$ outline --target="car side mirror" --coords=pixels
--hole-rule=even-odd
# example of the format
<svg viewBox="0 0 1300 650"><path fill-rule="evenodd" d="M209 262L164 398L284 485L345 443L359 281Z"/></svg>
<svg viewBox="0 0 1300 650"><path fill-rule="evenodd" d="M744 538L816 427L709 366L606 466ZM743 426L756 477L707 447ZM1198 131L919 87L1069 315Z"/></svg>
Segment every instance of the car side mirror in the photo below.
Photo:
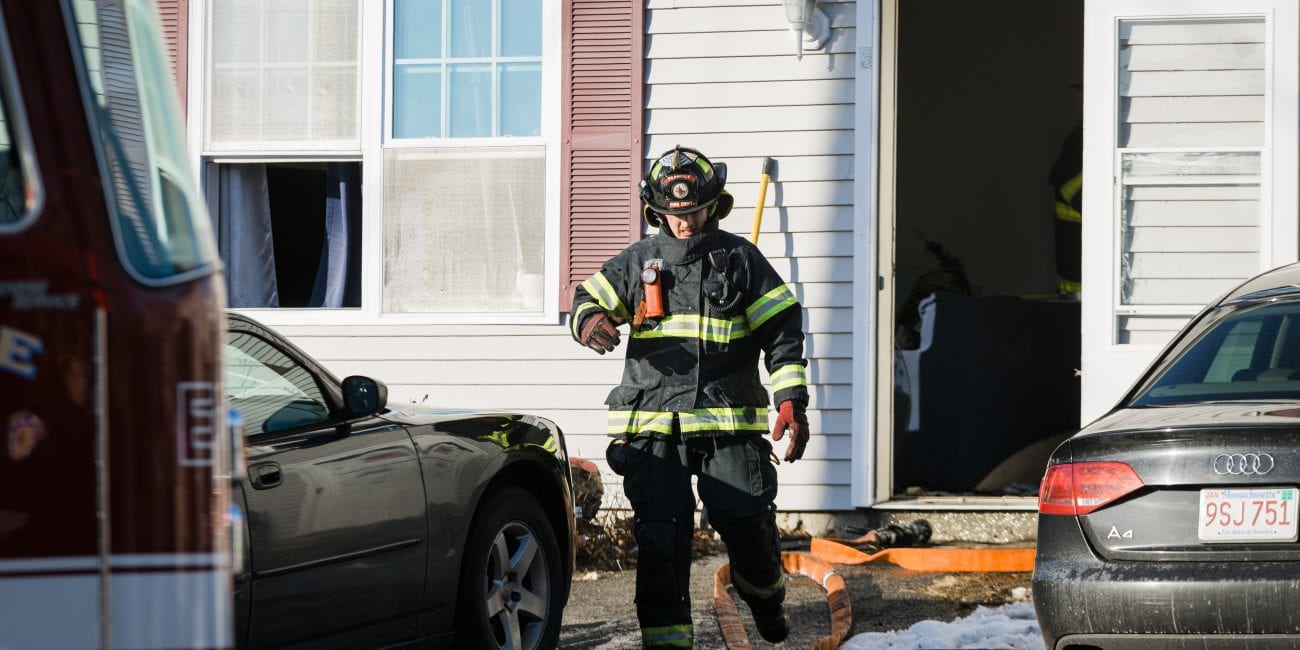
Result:
<svg viewBox="0 0 1300 650"><path fill-rule="evenodd" d="M342 385L345 408L349 416L362 416L374 414L383 410L387 403L387 388L385 384L373 378L357 375L353 375L344 379Z"/></svg>

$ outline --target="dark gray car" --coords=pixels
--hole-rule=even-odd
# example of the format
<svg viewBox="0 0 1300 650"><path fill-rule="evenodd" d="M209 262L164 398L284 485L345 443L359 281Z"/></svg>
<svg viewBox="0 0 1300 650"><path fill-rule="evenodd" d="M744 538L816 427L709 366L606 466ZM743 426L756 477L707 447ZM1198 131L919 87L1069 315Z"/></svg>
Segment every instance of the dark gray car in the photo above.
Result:
<svg viewBox="0 0 1300 650"><path fill-rule="evenodd" d="M1062 444L1052 455L1040 490L1037 556L1033 580L1034 601L1048 648L1300 648L1300 546L1297 542L1297 488L1300 484L1300 264L1273 270L1246 282L1206 308L1179 333L1117 407Z"/></svg>
<svg viewBox="0 0 1300 650"><path fill-rule="evenodd" d="M571 478L563 436L554 422L523 414L436 410L409 404L386 404L386 387L377 380L356 375L340 381L287 340L245 316L230 314L225 349L225 394L245 422L247 472L235 497L246 518L248 558L236 580L237 641L243 648L374 648L378 647L555 648L573 567L574 549Z"/></svg>

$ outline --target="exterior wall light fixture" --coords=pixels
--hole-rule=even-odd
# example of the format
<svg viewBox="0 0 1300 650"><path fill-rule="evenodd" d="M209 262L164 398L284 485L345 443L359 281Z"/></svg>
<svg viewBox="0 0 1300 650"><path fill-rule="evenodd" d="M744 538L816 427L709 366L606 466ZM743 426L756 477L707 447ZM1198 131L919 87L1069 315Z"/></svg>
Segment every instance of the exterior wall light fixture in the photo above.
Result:
<svg viewBox="0 0 1300 650"><path fill-rule="evenodd" d="M825 12L817 7L817 0L783 0L786 16L795 39L797 57L802 60L803 51L821 49L829 37L830 31L829 19Z"/></svg>

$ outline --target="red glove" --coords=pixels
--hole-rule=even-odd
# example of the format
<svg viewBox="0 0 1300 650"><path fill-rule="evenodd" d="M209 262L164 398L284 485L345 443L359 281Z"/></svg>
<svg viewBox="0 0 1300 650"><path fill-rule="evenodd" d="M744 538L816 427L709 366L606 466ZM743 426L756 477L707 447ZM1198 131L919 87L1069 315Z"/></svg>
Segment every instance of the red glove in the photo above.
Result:
<svg viewBox="0 0 1300 650"><path fill-rule="evenodd" d="M601 354L614 350L620 341L620 334L614 321L607 313L602 312L588 318L581 326L580 335L580 342Z"/></svg>
<svg viewBox="0 0 1300 650"><path fill-rule="evenodd" d="M810 436L804 404L793 400L786 400L780 404L777 419L771 435L775 442L781 440L788 429L791 434L791 440L784 457L787 462L792 462L802 458L805 448Z"/></svg>

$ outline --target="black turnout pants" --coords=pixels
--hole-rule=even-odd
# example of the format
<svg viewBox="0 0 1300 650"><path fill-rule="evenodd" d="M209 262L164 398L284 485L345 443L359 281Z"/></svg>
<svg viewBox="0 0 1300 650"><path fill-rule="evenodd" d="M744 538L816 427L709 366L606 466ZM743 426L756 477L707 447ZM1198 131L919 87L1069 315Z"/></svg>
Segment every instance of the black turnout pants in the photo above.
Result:
<svg viewBox="0 0 1300 650"><path fill-rule="evenodd" d="M610 445L609 464L624 477L624 491L634 510L638 557L635 603L644 644L648 647L689 647L693 636L689 583L695 504L691 482L692 475L698 477L698 489L709 523L718 531L728 551L733 585L757 617L778 614L785 594L774 502L777 491L776 470L769 456L773 446L760 432L691 437L683 440L674 425L674 435L648 434L634 437L625 445Z"/></svg>

